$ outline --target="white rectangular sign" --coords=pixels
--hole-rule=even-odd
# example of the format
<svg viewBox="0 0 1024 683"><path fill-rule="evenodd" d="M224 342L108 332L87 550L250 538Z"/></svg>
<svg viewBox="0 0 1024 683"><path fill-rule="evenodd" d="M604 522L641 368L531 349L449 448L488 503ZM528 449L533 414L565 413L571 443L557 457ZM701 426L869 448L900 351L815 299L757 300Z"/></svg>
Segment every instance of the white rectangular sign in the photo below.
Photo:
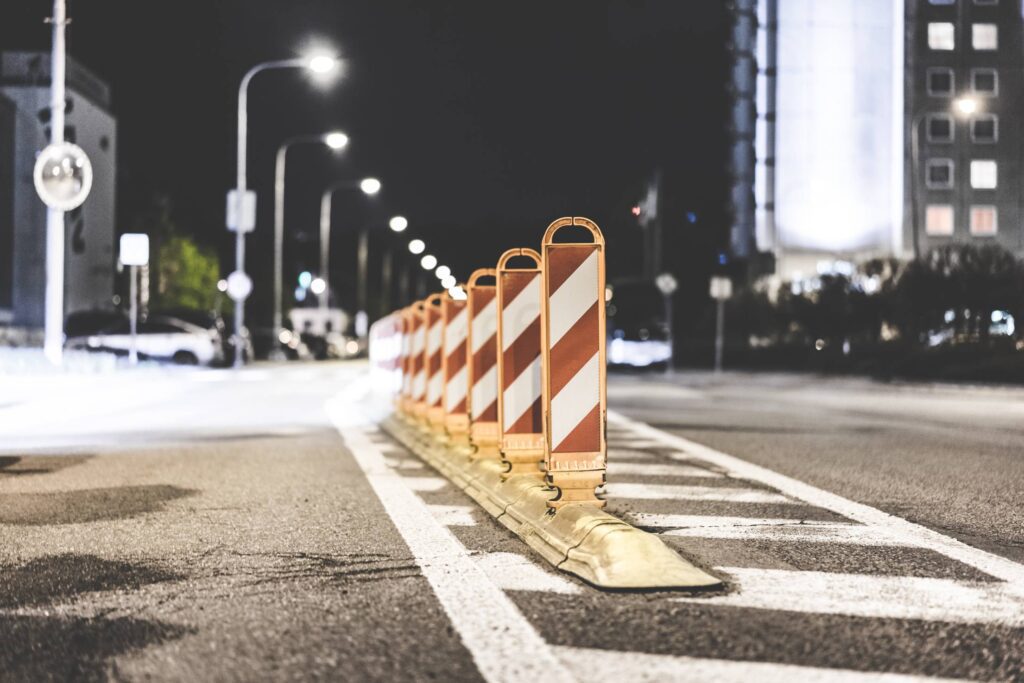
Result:
<svg viewBox="0 0 1024 683"><path fill-rule="evenodd" d="M150 252L149 239L148 235L139 233L127 233L120 236L120 246L119 253L122 264L129 266L143 266L149 264Z"/></svg>
<svg viewBox="0 0 1024 683"><path fill-rule="evenodd" d="M251 190L245 190L240 196L238 190L231 190L227 193L226 208L226 224L230 231L252 232L255 228L256 216L256 193Z"/></svg>
<svg viewBox="0 0 1024 683"><path fill-rule="evenodd" d="M726 300L732 297L732 281L728 277L716 276L712 276L710 282L710 295L713 299L720 300Z"/></svg>

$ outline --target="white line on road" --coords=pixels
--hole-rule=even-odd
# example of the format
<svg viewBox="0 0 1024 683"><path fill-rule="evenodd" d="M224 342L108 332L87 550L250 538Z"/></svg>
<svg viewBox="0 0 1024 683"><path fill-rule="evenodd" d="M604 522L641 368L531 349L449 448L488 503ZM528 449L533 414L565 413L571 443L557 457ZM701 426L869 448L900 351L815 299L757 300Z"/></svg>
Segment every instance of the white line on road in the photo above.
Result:
<svg viewBox="0 0 1024 683"><path fill-rule="evenodd" d="M628 475L643 476L670 476L716 478L721 478L725 475L703 468L676 463L638 463L615 461L608 462L607 472L612 476Z"/></svg>
<svg viewBox="0 0 1024 683"><path fill-rule="evenodd" d="M472 513L474 508L471 506L449 505L427 505L430 511L438 521L445 526L476 526L477 523Z"/></svg>
<svg viewBox="0 0 1024 683"><path fill-rule="evenodd" d="M858 503L757 465L630 419L614 411L608 411L608 421L624 426L630 426L639 437L660 441L664 445L684 452L730 471L739 477L760 482L808 504L832 511L848 519L884 529L889 535L901 540L903 545L927 548L995 577L1024 587L1024 565L973 547L952 538L863 504Z"/></svg>
<svg viewBox="0 0 1024 683"><path fill-rule="evenodd" d="M932 578L750 568L720 567L716 570L732 575L740 585L740 592L697 600L682 598L676 600L757 609L812 613L823 613L870 618L910 619L962 623L995 624L1017 628L1024 626L1024 593L1009 584L1001 582L977 582Z"/></svg>
<svg viewBox="0 0 1024 683"><path fill-rule="evenodd" d="M887 534L883 529L858 524L839 522L805 521L793 519L769 519L639 513L625 515L628 520L641 527L667 529L661 535L668 536L730 540L740 540L818 542L873 546L906 546L904 542Z"/></svg>
<svg viewBox="0 0 1024 683"><path fill-rule="evenodd" d="M380 451L368 438L364 427L353 425L354 404L338 397L327 403L326 410L395 526L403 538L485 680L493 682L546 681L572 681L576 680L506 595L474 561L450 531L436 521L425 504L408 486L409 480L388 467Z"/></svg>
<svg viewBox="0 0 1024 683"><path fill-rule="evenodd" d="M556 647L556 652L565 664L578 676L597 683L618 683L625 680L634 683L705 683L710 680L719 683L791 683L796 680L805 683L938 683L949 680L908 675L821 668L768 662L736 661L568 647Z"/></svg>
<svg viewBox="0 0 1024 683"><path fill-rule="evenodd" d="M515 553L493 552L473 556L477 563L496 584L504 590L531 591L573 595L581 592L581 588L564 577L545 570L526 557Z"/></svg>
<svg viewBox="0 0 1024 683"><path fill-rule="evenodd" d="M622 483L617 482L607 486L607 494L609 498L621 498L651 500L673 500L720 501L738 503L791 503L795 502L782 495L769 491L754 489L695 486Z"/></svg>
<svg viewBox="0 0 1024 683"><path fill-rule="evenodd" d="M410 489L417 492L435 492L440 490L446 486L448 482L444 479L435 477L407 476L404 480Z"/></svg>
<svg viewBox="0 0 1024 683"><path fill-rule="evenodd" d="M385 457L387 464L391 467L398 469L414 469L419 470L425 468L425 464L420 461L407 458L401 458Z"/></svg>

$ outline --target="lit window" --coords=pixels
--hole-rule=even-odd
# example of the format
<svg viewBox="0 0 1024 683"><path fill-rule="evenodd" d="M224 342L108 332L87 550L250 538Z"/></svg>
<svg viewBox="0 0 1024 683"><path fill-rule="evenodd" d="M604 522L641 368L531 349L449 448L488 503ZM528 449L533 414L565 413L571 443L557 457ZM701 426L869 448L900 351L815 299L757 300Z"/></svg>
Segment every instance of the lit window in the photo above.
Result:
<svg viewBox="0 0 1024 683"><path fill-rule="evenodd" d="M954 24L949 22L932 22L928 24L928 44L930 49L947 51L955 49L955 31Z"/></svg>
<svg viewBox="0 0 1024 683"><path fill-rule="evenodd" d="M992 206L972 206L970 212L970 234L977 236L989 236L996 235L998 231L998 215L996 207Z"/></svg>
<svg viewBox="0 0 1024 683"><path fill-rule="evenodd" d="M999 0L974 0L974 4L979 5L997 5Z"/></svg>
<svg viewBox="0 0 1024 683"><path fill-rule="evenodd" d="M933 189L949 189L953 187L953 176L954 162L950 159L928 159L926 166L926 187Z"/></svg>
<svg viewBox="0 0 1024 683"><path fill-rule="evenodd" d="M998 32L996 24L988 23L976 23L972 25L972 45L975 50L996 50L998 47Z"/></svg>
<svg viewBox="0 0 1024 683"><path fill-rule="evenodd" d="M951 142L953 139L953 120L951 115L947 114L932 114L928 116L927 125L927 138L929 142Z"/></svg>
<svg viewBox="0 0 1024 683"><path fill-rule="evenodd" d="M993 160L971 160L970 171L971 187L975 189L995 189L997 186L997 163Z"/></svg>
<svg viewBox="0 0 1024 683"><path fill-rule="evenodd" d="M978 95L994 95L998 94L998 72L994 69L973 69L971 72L971 83L972 91Z"/></svg>
<svg viewBox="0 0 1024 683"><path fill-rule="evenodd" d="M926 234L936 236L949 236L953 235L954 229L954 211L952 205L928 205L926 211Z"/></svg>
<svg viewBox="0 0 1024 683"><path fill-rule="evenodd" d="M951 5L955 3L955 0L928 0L929 4L936 5Z"/></svg>
<svg viewBox="0 0 1024 683"><path fill-rule="evenodd" d="M998 116L990 114L980 114L971 120L971 133L972 141L976 143L994 143L998 141Z"/></svg>
<svg viewBox="0 0 1024 683"><path fill-rule="evenodd" d="M934 96L952 96L954 89L954 74L952 69L946 68L930 68L927 72L927 90L929 95Z"/></svg>

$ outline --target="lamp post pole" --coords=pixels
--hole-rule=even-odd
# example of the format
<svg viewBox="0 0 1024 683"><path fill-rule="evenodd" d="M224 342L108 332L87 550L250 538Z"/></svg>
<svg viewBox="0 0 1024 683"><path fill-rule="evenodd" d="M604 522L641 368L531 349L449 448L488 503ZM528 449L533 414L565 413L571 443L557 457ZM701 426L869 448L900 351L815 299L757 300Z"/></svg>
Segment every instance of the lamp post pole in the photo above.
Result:
<svg viewBox="0 0 1024 683"><path fill-rule="evenodd" d="M358 189L368 196L376 195L381 189L381 183L375 178L365 178L359 181L341 181L329 186L322 194L320 208L320 271L319 275L326 285L324 295L320 298L319 305L322 310L326 310L330 291L329 263L332 202L334 193L340 190L347 190Z"/></svg>
<svg viewBox="0 0 1024 683"><path fill-rule="evenodd" d="M64 283L64 252L65 230L64 211L47 206L46 237L46 275L44 329L44 354L55 366L63 362ZM51 87L51 106L50 145L56 145L64 142L65 124L65 74L66 62L65 33L67 20L65 0L54 0L52 22Z"/></svg>

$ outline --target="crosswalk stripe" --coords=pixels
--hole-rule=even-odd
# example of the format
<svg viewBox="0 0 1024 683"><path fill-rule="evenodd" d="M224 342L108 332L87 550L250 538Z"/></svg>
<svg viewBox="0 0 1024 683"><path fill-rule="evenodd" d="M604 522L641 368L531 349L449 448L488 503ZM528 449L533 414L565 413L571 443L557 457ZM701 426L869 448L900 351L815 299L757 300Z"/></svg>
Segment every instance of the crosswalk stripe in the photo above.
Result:
<svg viewBox="0 0 1024 683"><path fill-rule="evenodd" d="M423 469L425 466L423 462L406 458L393 458L385 457L385 462L391 467L398 469Z"/></svg>
<svg viewBox="0 0 1024 683"><path fill-rule="evenodd" d="M581 593L581 588L561 575L545 570L523 555L503 552L483 553L474 557L478 564L497 586L505 590L544 592L571 595Z"/></svg>
<svg viewBox="0 0 1024 683"><path fill-rule="evenodd" d="M694 466L671 463L667 464L657 463L639 463L614 461L608 463L608 475L613 476L631 475L638 476L682 476L689 477L722 478L724 475L710 470Z"/></svg>
<svg viewBox="0 0 1024 683"><path fill-rule="evenodd" d="M451 505L428 505L428 508L434 517L442 524L446 526L476 526L477 523L473 515L473 506Z"/></svg>
<svg viewBox="0 0 1024 683"><path fill-rule="evenodd" d="M870 618L908 619L962 623L993 624L1017 628L1024 627L1024 592L1021 588L998 582L976 582L934 578L854 574L753 568L720 567L716 570L730 575L739 583L740 591L727 595L699 599L700 604L807 613L821 613ZM676 598L685 602L693 599Z"/></svg>
<svg viewBox="0 0 1024 683"><path fill-rule="evenodd" d="M419 492L435 492L440 490L447 485L447 480L436 477L423 477L411 476L403 478L407 486L414 491Z"/></svg>
<svg viewBox="0 0 1024 683"><path fill-rule="evenodd" d="M821 668L769 662L736 661L559 646L554 652L576 677L595 683L617 683L622 680L637 683L705 683L710 680L719 683L790 683L797 680L803 683L938 683L952 680L899 674Z"/></svg>
<svg viewBox="0 0 1024 683"><path fill-rule="evenodd" d="M874 546L907 546L903 540L894 538L878 528L846 522L828 522L791 519L730 517L640 513L625 514L628 520L640 527L666 529L661 535L683 537L741 540L824 542Z"/></svg>
<svg viewBox="0 0 1024 683"><path fill-rule="evenodd" d="M769 491L755 489L674 485L666 485L623 483L616 482L607 486L607 494L609 498L624 498L646 500L662 500L720 501L738 503L791 503L796 502L783 495Z"/></svg>

